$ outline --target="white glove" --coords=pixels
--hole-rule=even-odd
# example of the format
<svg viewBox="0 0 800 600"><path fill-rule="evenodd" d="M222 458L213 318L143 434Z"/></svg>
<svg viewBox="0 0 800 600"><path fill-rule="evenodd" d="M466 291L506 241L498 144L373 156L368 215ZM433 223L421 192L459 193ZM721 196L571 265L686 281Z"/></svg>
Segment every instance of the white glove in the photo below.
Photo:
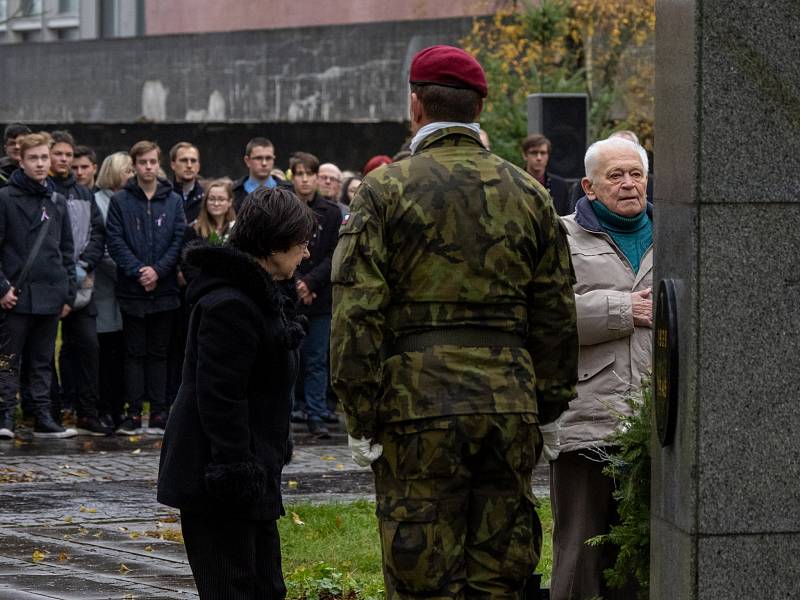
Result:
<svg viewBox="0 0 800 600"><path fill-rule="evenodd" d="M377 443L373 443L369 440L365 438L357 439L348 434L348 445L350 449L353 460L358 466L365 467L369 466L382 455L383 448L381 444Z"/></svg>
<svg viewBox="0 0 800 600"><path fill-rule="evenodd" d="M543 441L543 449L539 462L543 463L553 461L557 459L560 453L560 427L556 421L539 426L540 431Z"/></svg>

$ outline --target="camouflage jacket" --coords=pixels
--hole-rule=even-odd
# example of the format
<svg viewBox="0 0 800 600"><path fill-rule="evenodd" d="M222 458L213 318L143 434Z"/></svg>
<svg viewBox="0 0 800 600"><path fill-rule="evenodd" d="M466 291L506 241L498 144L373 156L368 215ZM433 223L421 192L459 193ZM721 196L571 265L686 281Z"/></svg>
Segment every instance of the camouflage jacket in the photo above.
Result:
<svg viewBox="0 0 800 600"><path fill-rule="evenodd" d="M333 315L331 338L331 366L334 389L342 400L351 435L371 438L381 424L448 415L491 413L539 413L542 421L554 420L575 394L578 351L572 268L566 238L547 192L525 172L485 150L469 128L450 127L430 134L412 157L371 172L362 183L351 206L351 215L342 225L332 267ZM516 347L471 347L439 345L386 357L382 349L403 335L451 327L472 327L518 335L523 344Z"/></svg>

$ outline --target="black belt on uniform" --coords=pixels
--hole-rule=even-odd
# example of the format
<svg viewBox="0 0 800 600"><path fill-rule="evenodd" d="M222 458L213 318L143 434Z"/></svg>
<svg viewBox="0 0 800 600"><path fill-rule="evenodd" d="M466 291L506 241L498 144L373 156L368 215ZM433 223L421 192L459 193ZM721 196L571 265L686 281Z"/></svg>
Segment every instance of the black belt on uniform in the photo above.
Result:
<svg viewBox="0 0 800 600"><path fill-rule="evenodd" d="M510 347L524 347L524 339L517 334L495 330L489 328L469 327L457 327L455 328L443 328L405 335L398 338L386 348L385 358L405 352L420 352L432 346L439 345L449 345L467 347L501 348Z"/></svg>

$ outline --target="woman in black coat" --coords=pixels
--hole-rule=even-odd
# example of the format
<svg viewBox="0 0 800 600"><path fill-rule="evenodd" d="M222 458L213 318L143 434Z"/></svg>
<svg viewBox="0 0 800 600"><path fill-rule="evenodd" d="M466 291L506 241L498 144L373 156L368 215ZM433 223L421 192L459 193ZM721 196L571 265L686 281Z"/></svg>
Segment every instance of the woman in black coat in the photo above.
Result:
<svg viewBox="0 0 800 600"><path fill-rule="evenodd" d="M288 190L260 188L248 196L226 246L191 247L185 259L198 273L187 289L187 301L192 307L181 388L169 416L162 446L158 487L158 501L181 510L181 521L187 554L201 598L282 598L286 595L280 567L280 549L276 521L283 511L279 482L286 452L293 387L298 367L298 346L304 334L294 310L296 299L293 271L308 253L307 242L314 228L314 214Z"/></svg>

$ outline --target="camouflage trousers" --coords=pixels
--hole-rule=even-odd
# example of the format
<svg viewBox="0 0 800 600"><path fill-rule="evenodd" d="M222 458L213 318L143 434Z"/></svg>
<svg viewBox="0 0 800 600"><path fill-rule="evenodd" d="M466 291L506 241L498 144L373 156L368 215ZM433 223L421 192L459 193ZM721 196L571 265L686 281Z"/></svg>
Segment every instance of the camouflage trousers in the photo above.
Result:
<svg viewBox="0 0 800 600"><path fill-rule="evenodd" d="M383 454L373 465L376 483L377 510L382 548L386 599L521 599L525 581L538 564L542 533L531 487L533 468L543 445L534 416L525 414L481 414L420 420L386 425L377 436L383 447Z"/></svg>

